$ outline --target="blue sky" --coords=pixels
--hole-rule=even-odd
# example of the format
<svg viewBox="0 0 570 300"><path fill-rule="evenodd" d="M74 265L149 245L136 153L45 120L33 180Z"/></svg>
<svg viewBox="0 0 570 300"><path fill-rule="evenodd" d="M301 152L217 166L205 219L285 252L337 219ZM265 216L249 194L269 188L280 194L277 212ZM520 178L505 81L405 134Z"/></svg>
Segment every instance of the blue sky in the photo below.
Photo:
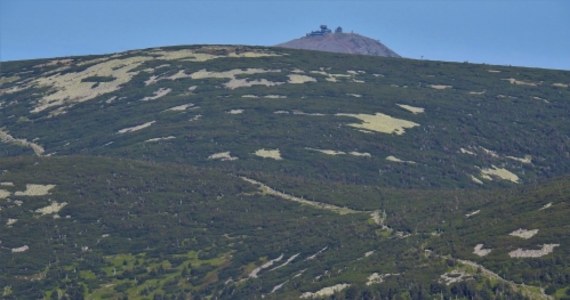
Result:
<svg viewBox="0 0 570 300"><path fill-rule="evenodd" d="M333 27L340 25L347 31L353 31L381 41L402 56L438 60L539 67L570 70L570 0L486 0L394 1L354 0L350 1L332 0L325 1L297 0L282 1L274 0L257 1L249 0L222 1L160 0L0 0L0 61L73 55L98 54L148 47L187 44L231 44L272 45L299 37L323 24Z"/></svg>

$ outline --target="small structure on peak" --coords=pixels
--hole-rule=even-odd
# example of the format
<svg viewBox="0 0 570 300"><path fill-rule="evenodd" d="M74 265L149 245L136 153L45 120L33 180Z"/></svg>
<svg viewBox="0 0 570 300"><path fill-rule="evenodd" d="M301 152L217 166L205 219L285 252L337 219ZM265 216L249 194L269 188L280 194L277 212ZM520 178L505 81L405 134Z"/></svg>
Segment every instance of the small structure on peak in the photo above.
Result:
<svg viewBox="0 0 570 300"><path fill-rule="evenodd" d="M343 31L341 26L338 26L335 31L335 33L342 33Z"/></svg>
<svg viewBox="0 0 570 300"><path fill-rule="evenodd" d="M324 35L332 33L332 30L327 27L327 25L320 25L320 30L315 31L311 31L311 32L306 34L307 37L316 36L324 36Z"/></svg>

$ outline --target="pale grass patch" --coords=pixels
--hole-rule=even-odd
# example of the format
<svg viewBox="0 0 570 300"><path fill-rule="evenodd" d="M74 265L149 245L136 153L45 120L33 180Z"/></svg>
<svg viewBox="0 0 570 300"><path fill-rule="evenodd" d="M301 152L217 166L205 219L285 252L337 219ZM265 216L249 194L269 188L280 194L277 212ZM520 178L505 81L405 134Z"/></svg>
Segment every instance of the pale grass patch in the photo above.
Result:
<svg viewBox="0 0 570 300"><path fill-rule="evenodd" d="M143 142L147 143L150 143L164 141L171 140L177 138L174 136L166 136L168 137L164 137L154 138L148 139Z"/></svg>
<svg viewBox="0 0 570 300"><path fill-rule="evenodd" d="M510 156L506 156L506 158L516 161L526 164L531 164L532 162L532 156L530 155L525 155L524 157L520 158L521 157Z"/></svg>
<svg viewBox="0 0 570 300"><path fill-rule="evenodd" d="M159 80L158 81L159 76L155 75L150 76L145 82L144 80L145 86L146 86L157 83Z"/></svg>
<svg viewBox="0 0 570 300"><path fill-rule="evenodd" d="M303 293L300 297L301 299L316 298L322 298L329 297L351 286L351 284L341 283L343 284L337 284L329 287L325 287L315 292L307 292Z"/></svg>
<svg viewBox="0 0 570 300"><path fill-rule="evenodd" d="M232 89L233 89L245 87L251 87L257 85L261 85L269 87L284 84L281 82L276 82L270 81L266 79L258 79L254 80L242 79L231 79L231 80L223 85L227 88Z"/></svg>
<svg viewBox="0 0 570 300"><path fill-rule="evenodd" d="M314 82L318 81L314 78L306 75L294 74L289 74L288 77L289 78L288 83L293 84L303 84L309 82Z"/></svg>
<svg viewBox="0 0 570 300"><path fill-rule="evenodd" d="M89 67L81 72L67 73L63 74L59 73L37 79L31 83L41 87L46 87L54 92L42 98L31 111L33 113L38 113L52 107L67 105L71 105L93 99L101 95L113 92L118 90L120 86L130 81L139 72L130 72L134 69L151 58L138 56L122 59L111 59ZM82 80L93 76L112 76L115 80L107 82L100 82L97 86L93 87L93 82L85 82Z"/></svg>
<svg viewBox="0 0 570 300"><path fill-rule="evenodd" d="M519 80L518 80L514 78L507 78L501 80L508 81L510 84L515 85L519 85L530 86L535 87L541 83L527 81Z"/></svg>
<svg viewBox="0 0 570 300"><path fill-rule="evenodd" d="M193 106L195 105L193 104L189 103L191 104L185 104L177 106L172 107L165 110L166 111L178 112L179 111L184 111Z"/></svg>
<svg viewBox="0 0 570 300"><path fill-rule="evenodd" d="M521 248L519 248L516 250L509 252L509 256L512 258L536 258L548 255L554 251L554 248L560 246L559 244L543 244L541 248L542 249L534 250L525 250Z"/></svg>
<svg viewBox="0 0 570 300"><path fill-rule="evenodd" d="M25 245L20 247L14 248L12 248L11 251L13 253L21 253L25 252L29 250L29 246Z"/></svg>
<svg viewBox="0 0 570 300"><path fill-rule="evenodd" d="M356 98L361 98L362 96L361 94L349 93L348 92L347 96L355 97Z"/></svg>
<svg viewBox="0 0 570 300"><path fill-rule="evenodd" d="M231 152L229 151L225 151L227 152L221 152L212 154L207 158L210 160L230 161L236 160L239 158L231 156Z"/></svg>
<svg viewBox="0 0 570 300"><path fill-rule="evenodd" d="M251 271L249 275L248 274L248 278L257 278L259 273L259 272L272 266L273 264L282 260L284 256L282 253L280 256L267 262Z"/></svg>
<svg viewBox="0 0 570 300"><path fill-rule="evenodd" d="M255 95L248 94L246 95L242 95L241 98L247 98L256 99L260 98L259 96Z"/></svg>
<svg viewBox="0 0 570 300"><path fill-rule="evenodd" d="M474 248L474 249L473 253L481 257L483 257L491 253L492 249L484 249L484 244L477 244Z"/></svg>
<svg viewBox="0 0 570 300"><path fill-rule="evenodd" d="M552 85L553 87L564 88L568 88L569 86L569 84L561 83L553 83Z"/></svg>
<svg viewBox="0 0 570 300"><path fill-rule="evenodd" d="M173 90L169 88L161 88L154 92L153 91L153 95L142 98L141 101L149 101L158 99L165 96L171 92Z"/></svg>
<svg viewBox="0 0 570 300"><path fill-rule="evenodd" d="M476 215L480 213L480 210L478 210L465 214L466 219L467 218L469 218Z"/></svg>
<svg viewBox="0 0 570 300"><path fill-rule="evenodd" d="M18 220L19 219L15 219L9 218L6 223L6 226L11 226L15 224Z"/></svg>
<svg viewBox="0 0 570 300"><path fill-rule="evenodd" d="M227 71L218 72L214 71L208 71L205 69L200 70L189 75L193 79L205 79L209 78L226 79L235 79L235 76L247 74L248 75L252 74L269 73L274 73L281 72L281 70L272 70L256 68L249 68L244 70L240 69L235 69Z"/></svg>
<svg viewBox="0 0 570 300"><path fill-rule="evenodd" d="M488 69L487 72L492 73L501 73L501 71L500 70Z"/></svg>
<svg viewBox="0 0 570 300"><path fill-rule="evenodd" d="M11 192L1 189L0 190L0 199L5 199L11 195Z"/></svg>
<svg viewBox="0 0 570 300"><path fill-rule="evenodd" d="M125 128L117 131L117 134L120 134L129 133L141 130L149 127L153 125L157 121L150 121L136 126Z"/></svg>
<svg viewBox="0 0 570 300"><path fill-rule="evenodd" d="M276 160L280 160L284 159L282 157L279 149L266 149L262 148L264 149L255 150L257 151L253 154L259 157L266 158L268 158Z"/></svg>
<svg viewBox="0 0 570 300"><path fill-rule="evenodd" d="M44 215L55 214L57 213L69 203L65 202L60 203L53 201L55 202L51 202L50 205L44 207L36 210L35 212L41 214L42 216Z"/></svg>
<svg viewBox="0 0 570 300"><path fill-rule="evenodd" d="M472 175L470 175L471 180L476 183L482 185L484 184L481 180L476 177Z"/></svg>
<svg viewBox="0 0 570 300"><path fill-rule="evenodd" d="M475 153L474 152L464 148L460 148L460 152L463 154L466 154L475 156L477 154Z"/></svg>
<svg viewBox="0 0 570 300"><path fill-rule="evenodd" d="M288 96L280 95L267 95L262 98L271 99L286 99L287 97Z"/></svg>
<svg viewBox="0 0 570 300"><path fill-rule="evenodd" d="M392 117L388 115L380 113L377 113L373 115L367 114L350 114L340 113L335 116L344 116L351 117L359 119L362 123L354 123L347 125L358 129L362 129L368 131L400 135L404 134L406 128L412 128L420 125L416 123L409 121Z"/></svg>
<svg viewBox="0 0 570 300"><path fill-rule="evenodd" d="M19 80L21 78L18 76L1 76L0 79L0 85L7 83L9 83L14 82Z"/></svg>
<svg viewBox="0 0 570 300"><path fill-rule="evenodd" d="M372 273L372 274L368 276L366 285L369 286L374 284L378 284L383 283L385 278L392 276L396 276L400 275L399 273L393 274L388 273L386 274Z"/></svg>
<svg viewBox="0 0 570 300"><path fill-rule="evenodd" d="M539 231L539 229L537 229L529 230L520 228L510 233L509 235L512 236L518 237L524 239L529 239L536 235Z"/></svg>
<svg viewBox="0 0 570 300"><path fill-rule="evenodd" d="M482 95L486 93L485 89L484 91L472 91L468 92L468 94L473 95Z"/></svg>
<svg viewBox="0 0 570 300"><path fill-rule="evenodd" d="M394 156L391 155L386 157L386 160L393 162L399 163L416 164L416 162L412 161L410 161L402 160Z"/></svg>
<svg viewBox="0 0 570 300"><path fill-rule="evenodd" d="M491 168L487 168L481 169L481 174L480 176L484 179L490 180L489 179L490 177L492 181L492 176L500 178L501 179L510 181L514 183L519 183L519 177L515 174L506 169L502 168L499 168L493 165L492 166Z"/></svg>
<svg viewBox="0 0 570 300"><path fill-rule="evenodd" d="M0 182L0 186L9 187L13 187L15 186L13 182Z"/></svg>
<svg viewBox="0 0 570 300"><path fill-rule="evenodd" d="M342 151L333 150L329 149L323 149L309 148L305 148L306 150L318 152L328 155L334 156L339 155L345 155L346 153Z"/></svg>
<svg viewBox="0 0 570 300"><path fill-rule="evenodd" d="M366 152L362 152L352 151L348 153L350 155L360 157L371 157L371 154Z"/></svg>
<svg viewBox="0 0 570 300"><path fill-rule="evenodd" d="M544 206L539 209L539 211L544 210L550 208L553 204L554 203L550 202L544 205Z"/></svg>
<svg viewBox="0 0 570 300"><path fill-rule="evenodd" d="M425 109L424 108L412 106L404 104L397 104L399 107L410 112L414 114L424 113Z"/></svg>
<svg viewBox="0 0 570 300"><path fill-rule="evenodd" d="M432 84L428 86L432 88L432 89L441 90L450 89L453 87L450 85L436 84Z"/></svg>
<svg viewBox="0 0 570 300"><path fill-rule="evenodd" d="M244 109L233 109L225 112L228 114L236 115L238 114L242 114L244 111Z"/></svg>
<svg viewBox="0 0 570 300"><path fill-rule="evenodd" d="M45 185L43 184L26 184L26 190L24 191L17 191L13 194L16 196L44 196L49 194L52 189L56 187L56 185L50 184Z"/></svg>

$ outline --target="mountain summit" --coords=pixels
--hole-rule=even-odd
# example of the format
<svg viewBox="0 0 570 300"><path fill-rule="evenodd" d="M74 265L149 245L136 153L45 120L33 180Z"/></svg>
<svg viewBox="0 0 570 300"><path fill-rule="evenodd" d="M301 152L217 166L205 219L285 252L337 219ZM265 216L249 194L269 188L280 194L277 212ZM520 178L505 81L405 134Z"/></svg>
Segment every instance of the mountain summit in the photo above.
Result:
<svg viewBox="0 0 570 300"><path fill-rule="evenodd" d="M330 52L378 56L393 57L400 57L399 55L378 41L355 33L344 33L340 26L334 32L325 25L321 25L320 30L310 32L304 37L296 39L277 45L279 47L298 49L313 50Z"/></svg>

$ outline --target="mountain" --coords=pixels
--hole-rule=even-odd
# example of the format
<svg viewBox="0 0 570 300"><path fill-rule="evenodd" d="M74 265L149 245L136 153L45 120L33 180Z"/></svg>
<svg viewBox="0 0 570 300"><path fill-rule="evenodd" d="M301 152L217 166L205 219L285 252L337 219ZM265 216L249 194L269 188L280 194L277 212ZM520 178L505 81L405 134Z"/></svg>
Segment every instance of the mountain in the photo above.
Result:
<svg viewBox="0 0 570 300"><path fill-rule="evenodd" d="M312 50L339 53L367 55L391 57L400 57L399 55L378 41L355 33L344 33L340 27L333 34L324 24L319 31L314 31L301 38L296 39L283 43L277 45L277 47L296 49Z"/></svg>
<svg viewBox="0 0 570 300"><path fill-rule="evenodd" d="M570 72L562 71L352 55L268 47L197 45L144 49L104 55L2 62L0 78L0 291L5 299L106 299L143 298L290 299L294 298L379 299L405 298L544 299L568 297L570 282L570 229L566 218L570 212L570 123L566 115L570 109Z"/></svg>

